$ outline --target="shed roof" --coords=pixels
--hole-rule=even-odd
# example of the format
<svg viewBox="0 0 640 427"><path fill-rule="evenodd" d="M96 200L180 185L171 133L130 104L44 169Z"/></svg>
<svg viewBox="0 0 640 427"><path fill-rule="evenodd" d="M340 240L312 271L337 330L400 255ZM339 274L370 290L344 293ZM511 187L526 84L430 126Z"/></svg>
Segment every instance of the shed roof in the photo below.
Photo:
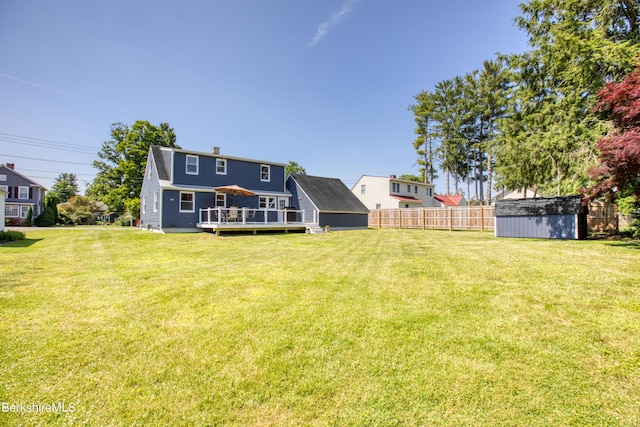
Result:
<svg viewBox="0 0 640 427"><path fill-rule="evenodd" d="M395 195L392 194L391 197L396 199L410 203L418 203L422 204L424 202L423 201L411 196L407 196Z"/></svg>
<svg viewBox="0 0 640 427"><path fill-rule="evenodd" d="M321 212L338 212L361 213L368 213L369 209L352 193L340 179L320 177L301 174L291 174L290 176L307 195Z"/></svg>
<svg viewBox="0 0 640 427"><path fill-rule="evenodd" d="M515 216L535 216L558 215L572 215L582 213L586 213L587 207L582 205L582 197L578 195L574 196L566 196L542 198L514 199L504 199L496 201L494 214L496 217Z"/></svg>

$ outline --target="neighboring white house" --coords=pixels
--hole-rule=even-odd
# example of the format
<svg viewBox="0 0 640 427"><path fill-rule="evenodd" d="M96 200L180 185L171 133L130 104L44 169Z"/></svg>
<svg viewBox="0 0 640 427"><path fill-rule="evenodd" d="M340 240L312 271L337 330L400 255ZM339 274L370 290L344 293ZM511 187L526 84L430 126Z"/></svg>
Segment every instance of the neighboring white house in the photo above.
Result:
<svg viewBox="0 0 640 427"><path fill-rule="evenodd" d="M386 177L362 175L350 191L370 210L378 209L399 208L431 207L435 206L434 199L434 185L429 183L423 183L399 179L394 175Z"/></svg>

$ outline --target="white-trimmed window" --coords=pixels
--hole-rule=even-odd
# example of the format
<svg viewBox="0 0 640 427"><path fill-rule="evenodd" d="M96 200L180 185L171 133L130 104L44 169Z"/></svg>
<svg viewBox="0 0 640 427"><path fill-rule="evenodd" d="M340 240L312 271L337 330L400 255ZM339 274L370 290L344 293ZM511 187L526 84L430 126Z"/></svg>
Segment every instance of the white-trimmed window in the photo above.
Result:
<svg viewBox="0 0 640 427"><path fill-rule="evenodd" d="M260 167L260 177L261 181L270 181L270 165L266 165L262 164Z"/></svg>
<svg viewBox="0 0 640 427"><path fill-rule="evenodd" d="M19 186L19 191L18 198L21 199L25 199L25 200L29 199L29 187L25 186Z"/></svg>
<svg viewBox="0 0 640 427"><path fill-rule="evenodd" d="M275 209L276 207L276 197L260 196L259 199L259 208L262 209Z"/></svg>
<svg viewBox="0 0 640 427"><path fill-rule="evenodd" d="M0 181L7 181L7 175L5 174L0 174Z"/></svg>
<svg viewBox="0 0 640 427"><path fill-rule="evenodd" d="M226 205L226 194L222 193L218 193L216 194L215 207L225 207Z"/></svg>
<svg viewBox="0 0 640 427"><path fill-rule="evenodd" d="M145 214L146 214L146 197L144 196L142 196L142 202L141 200L142 208L142 213Z"/></svg>
<svg viewBox="0 0 640 427"><path fill-rule="evenodd" d="M26 218L28 215L28 213L30 206L27 206L24 205L20 206L20 218Z"/></svg>
<svg viewBox="0 0 640 427"><path fill-rule="evenodd" d="M180 206L179 211L186 213L195 212L195 193L191 192L180 192Z"/></svg>
<svg viewBox="0 0 640 427"><path fill-rule="evenodd" d="M199 157L195 155L186 155L186 174L196 175L198 174L199 166Z"/></svg>
<svg viewBox="0 0 640 427"><path fill-rule="evenodd" d="M361 195L367 194L366 193L366 185L364 184L362 184L360 188L360 191Z"/></svg>
<svg viewBox="0 0 640 427"><path fill-rule="evenodd" d="M159 208L159 194L157 191L153 193L153 210L154 212L158 212Z"/></svg>
<svg viewBox="0 0 640 427"><path fill-rule="evenodd" d="M8 193L8 186L6 185L0 185L0 190L2 190Z"/></svg>
<svg viewBox="0 0 640 427"><path fill-rule="evenodd" d="M15 218L19 217L19 206L17 205L6 205L5 208L5 217L10 218Z"/></svg>
<svg viewBox="0 0 640 427"><path fill-rule="evenodd" d="M216 174L220 174L225 175L227 174L227 164L226 159L216 159Z"/></svg>

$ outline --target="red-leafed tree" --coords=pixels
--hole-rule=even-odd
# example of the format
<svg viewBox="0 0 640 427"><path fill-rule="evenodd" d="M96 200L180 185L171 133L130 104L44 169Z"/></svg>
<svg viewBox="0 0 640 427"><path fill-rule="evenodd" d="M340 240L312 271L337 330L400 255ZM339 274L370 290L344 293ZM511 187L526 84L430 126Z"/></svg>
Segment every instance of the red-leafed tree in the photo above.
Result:
<svg viewBox="0 0 640 427"><path fill-rule="evenodd" d="M600 154L599 165L590 170L590 177L596 181L595 185L586 192L590 198L605 196L612 200L620 197L633 196L640 199L640 64L637 69L619 83L610 83L598 92L599 102L593 110L598 113L604 118L612 121L613 129L607 136L598 141L596 146Z"/></svg>

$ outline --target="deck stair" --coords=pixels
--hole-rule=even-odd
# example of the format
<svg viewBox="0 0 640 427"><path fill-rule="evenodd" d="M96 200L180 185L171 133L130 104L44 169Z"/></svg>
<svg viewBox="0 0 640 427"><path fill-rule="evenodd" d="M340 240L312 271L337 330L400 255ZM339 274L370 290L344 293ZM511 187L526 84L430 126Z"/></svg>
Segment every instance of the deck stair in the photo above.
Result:
<svg viewBox="0 0 640 427"><path fill-rule="evenodd" d="M325 233L325 230L316 223L308 223L306 224L307 230L307 232L311 234L320 234Z"/></svg>

